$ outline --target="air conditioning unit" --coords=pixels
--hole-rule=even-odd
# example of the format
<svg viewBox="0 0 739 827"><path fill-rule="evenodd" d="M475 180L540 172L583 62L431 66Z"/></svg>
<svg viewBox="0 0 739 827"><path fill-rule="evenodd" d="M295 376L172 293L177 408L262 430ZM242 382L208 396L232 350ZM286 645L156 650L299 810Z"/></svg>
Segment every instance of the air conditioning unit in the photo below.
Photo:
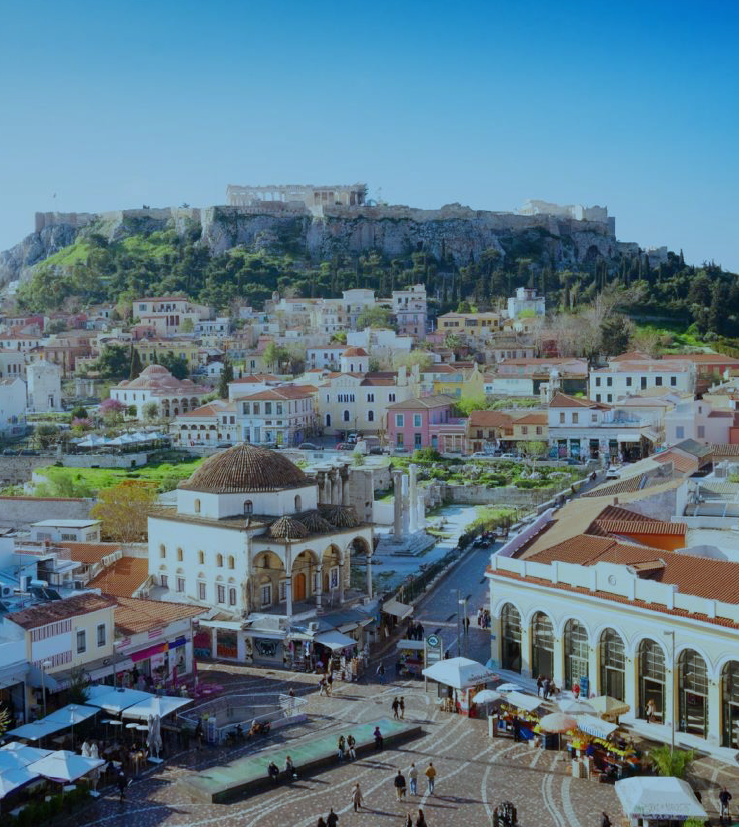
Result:
<svg viewBox="0 0 739 827"><path fill-rule="evenodd" d="M307 624L307 630L311 632L314 632L318 631L319 627L319 623L315 621L312 621Z"/></svg>
<svg viewBox="0 0 739 827"><path fill-rule="evenodd" d="M83 581L82 581L77 580L73 581L73 588L76 590L82 590L84 589L84 585Z"/></svg>
<svg viewBox="0 0 739 827"><path fill-rule="evenodd" d="M12 590L10 587L4 586L2 588L2 596L11 596L12 594Z"/></svg>

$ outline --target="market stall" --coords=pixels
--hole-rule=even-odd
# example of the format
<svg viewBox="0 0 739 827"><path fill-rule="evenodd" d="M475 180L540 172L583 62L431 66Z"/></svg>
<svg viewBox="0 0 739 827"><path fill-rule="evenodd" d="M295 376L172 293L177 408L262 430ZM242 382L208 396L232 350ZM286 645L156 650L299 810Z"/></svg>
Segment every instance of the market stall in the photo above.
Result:
<svg viewBox="0 0 739 827"><path fill-rule="evenodd" d="M630 705L611 696L603 695L590 698L587 701L594 710L596 715L605 720L617 723L620 715L627 714L630 710Z"/></svg>
<svg viewBox="0 0 739 827"><path fill-rule="evenodd" d="M539 722L539 712L544 703L542 698L517 691L507 691L501 700L495 722L494 735L510 736L526 742L532 739L537 735L536 728ZM500 687L497 691L501 691Z"/></svg>
<svg viewBox="0 0 739 827"><path fill-rule="evenodd" d="M423 669L422 674L427 678L438 683L438 693L441 703L442 710L459 713L471 717L477 716L475 705L471 700L477 692L485 688L488 683L499 682L498 676L485 666L473 660L462 657L457 657L439 661Z"/></svg>
<svg viewBox="0 0 739 827"><path fill-rule="evenodd" d="M696 798L692 789L686 781L672 777L646 776L616 781L615 789L624 812L632 827L681 827L687 819L705 820L708 815Z"/></svg>
<svg viewBox="0 0 739 827"><path fill-rule="evenodd" d="M641 753L620 731L618 725L593 716L582 715L577 718L577 730L573 733L569 747L573 760L573 774L577 777L604 777L611 781L642 774Z"/></svg>
<svg viewBox="0 0 739 827"><path fill-rule="evenodd" d="M412 677L421 678L424 669L426 665L426 644L425 640L420 640L401 639L397 644L396 648L398 655L396 662L396 675L399 677Z"/></svg>

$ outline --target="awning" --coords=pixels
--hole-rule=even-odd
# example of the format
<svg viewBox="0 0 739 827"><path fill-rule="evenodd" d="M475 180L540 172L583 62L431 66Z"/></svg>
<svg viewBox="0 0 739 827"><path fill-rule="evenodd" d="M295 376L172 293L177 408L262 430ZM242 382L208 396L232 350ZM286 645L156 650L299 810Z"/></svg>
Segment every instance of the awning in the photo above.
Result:
<svg viewBox="0 0 739 827"><path fill-rule="evenodd" d="M400 620L405 619L413 613L413 608L394 599L389 600L384 602L382 606L382 611L386 613L394 616Z"/></svg>
<svg viewBox="0 0 739 827"><path fill-rule="evenodd" d="M410 650L423 651L425 648L425 641L412 640L408 639L403 639L398 642L396 648L399 651L406 650Z"/></svg>
<svg viewBox="0 0 739 827"><path fill-rule="evenodd" d="M42 674L40 668L30 663L26 680L33 688L42 688ZM58 683L52 675L44 674L43 679L43 684L48 691L53 692L57 691L60 688Z"/></svg>
<svg viewBox="0 0 739 827"><path fill-rule="evenodd" d="M329 648L334 651L356 646L358 641L336 630L332 630L317 635L314 640L319 643Z"/></svg>
<svg viewBox="0 0 739 827"><path fill-rule="evenodd" d="M32 764L28 765L27 769L50 779L71 782L89 773L93 770L105 765L105 759L95 759L75 754L71 751L59 750Z"/></svg>
<svg viewBox="0 0 739 827"><path fill-rule="evenodd" d="M171 696L153 696L148 699L132 706L123 711L122 717L147 721L150 715L159 715L161 719L174 712L178 709L192 702L190 698L179 698Z"/></svg>
<svg viewBox="0 0 739 827"><path fill-rule="evenodd" d="M509 692L505 698L505 702L517 708L531 713L544 703L543 699L535 696L529 695L519 692Z"/></svg>
<svg viewBox="0 0 739 827"><path fill-rule="evenodd" d="M684 820L692 818L702 821L708 816L695 796L688 782L672 777L646 776L638 776L616 781L615 790L625 813L629 816L658 820Z"/></svg>
<svg viewBox="0 0 739 827"><path fill-rule="evenodd" d="M272 630L250 629L246 629L246 633L254 638L259 638L269 640L284 640L286 637L286 633Z"/></svg>
<svg viewBox="0 0 739 827"><path fill-rule="evenodd" d="M589 715L581 715L576 717L578 729L585 733L598 738L605 739L611 734L618 729L618 725L603 720Z"/></svg>
<svg viewBox="0 0 739 827"><path fill-rule="evenodd" d="M423 675L437 682L460 690L498 680L498 676L484 665L470 659L462 657L457 657L439 661L421 671Z"/></svg>
<svg viewBox="0 0 739 827"><path fill-rule="evenodd" d="M69 725L56 721L49 721L46 719L42 719L21 726L7 732L7 734L17 738L35 741L65 729Z"/></svg>
<svg viewBox="0 0 739 827"><path fill-rule="evenodd" d="M620 443L637 443L641 441L641 433L619 433L617 436L617 441Z"/></svg>
<svg viewBox="0 0 739 827"><path fill-rule="evenodd" d="M110 714L118 714L124 709L152 697L151 693L127 688L112 689L112 688L107 694L102 694L88 699L87 703L92 706L100 707Z"/></svg>
<svg viewBox="0 0 739 827"><path fill-rule="evenodd" d="M94 706L90 706L79 704L69 704L64 707L60 708L46 716L43 720L58 722L66 726L72 726L81 723L99 713L100 709Z"/></svg>
<svg viewBox="0 0 739 827"><path fill-rule="evenodd" d="M238 621L201 620L198 623L200 627L227 629L228 630L239 631L243 629L243 623Z"/></svg>

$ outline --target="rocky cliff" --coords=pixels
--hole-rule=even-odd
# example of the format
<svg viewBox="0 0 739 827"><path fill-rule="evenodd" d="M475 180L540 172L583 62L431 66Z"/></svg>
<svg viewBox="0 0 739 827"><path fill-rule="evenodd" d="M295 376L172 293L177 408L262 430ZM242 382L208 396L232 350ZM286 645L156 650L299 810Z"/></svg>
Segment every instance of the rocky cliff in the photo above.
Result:
<svg viewBox="0 0 739 827"><path fill-rule="evenodd" d="M0 285L6 284L10 281L29 277L33 266L75 241L79 229L69 224L57 224L43 227L40 231L28 235L19 243L8 250L0 252Z"/></svg>

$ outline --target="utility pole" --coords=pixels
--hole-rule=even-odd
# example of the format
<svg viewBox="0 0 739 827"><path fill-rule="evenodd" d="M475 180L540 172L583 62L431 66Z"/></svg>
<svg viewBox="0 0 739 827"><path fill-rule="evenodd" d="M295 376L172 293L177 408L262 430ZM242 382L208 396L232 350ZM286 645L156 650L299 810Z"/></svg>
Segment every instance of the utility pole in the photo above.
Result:
<svg viewBox="0 0 739 827"><path fill-rule="evenodd" d="M671 689L670 698L672 707L670 711L671 727L671 754L674 754L675 744L675 703L674 694L676 682L675 679L675 630L663 631L663 635L671 637L671 651L670 655L671 665Z"/></svg>

